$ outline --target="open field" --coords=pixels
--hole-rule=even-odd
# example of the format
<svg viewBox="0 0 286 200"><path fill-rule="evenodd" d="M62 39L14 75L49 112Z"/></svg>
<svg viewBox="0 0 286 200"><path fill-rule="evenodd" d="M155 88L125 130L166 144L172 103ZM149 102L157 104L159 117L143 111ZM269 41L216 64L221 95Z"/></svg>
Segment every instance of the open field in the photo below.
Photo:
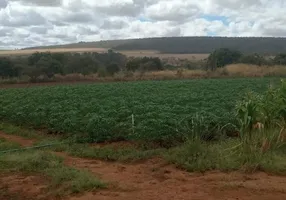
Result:
<svg viewBox="0 0 286 200"><path fill-rule="evenodd" d="M176 199L205 200L228 199L253 200L281 200L286 198L286 161L285 157L286 147L286 135L278 125L266 129L247 132L239 119L248 120L252 117L255 98L246 103L246 110L241 103L241 114L250 109L251 113L238 119L234 110L238 100L245 96L245 92L252 91L263 93L271 85L278 86L280 78L233 78L231 79L211 79L164 81L147 81L112 83L44 86L25 88L4 88L0 90L0 199L60 199L83 200L95 199L104 200L134 200ZM270 103L267 110L269 120L281 100L266 96ZM286 81L277 92L286 92Z"/></svg>
<svg viewBox="0 0 286 200"><path fill-rule="evenodd" d="M36 52L44 52L59 53L70 52L68 53L74 52L78 53L91 52L103 53L108 51L108 49L102 48L53 48L49 49L35 49L15 50L1 50L0 52L0 56L11 56L30 55ZM183 59L196 60L201 60L207 58L209 54L170 54L160 53L159 51L149 50L136 50L132 51L116 51L123 54L127 56L128 57L158 57L162 59L171 58Z"/></svg>
<svg viewBox="0 0 286 200"><path fill-rule="evenodd" d="M52 131L77 134L87 134L86 137L93 141L120 140L129 140L150 141L169 144L179 142L186 135L191 134L193 128L201 128L201 134L205 137L215 137L219 135L220 128L228 123L235 124L233 111L237 100L239 100L245 92L252 90L257 92L265 90L271 84L279 83L280 78L250 78L248 79L223 79L160 81L117 83L82 84L78 85L9 89L2 89L0 97L0 118L17 123L31 125L35 127L47 128ZM202 125L199 127L191 127L190 121L194 120Z"/></svg>
<svg viewBox="0 0 286 200"><path fill-rule="evenodd" d="M104 48L58 48L56 49L35 49L17 50L6 50L0 51L0 57L1 55L5 56L22 55L28 55L32 54L36 52L47 52L56 53L73 52L81 53L86 52L99 52L97 53L105 52L108 50Z"/></svg>
<svg viewBox="0 0 286 200"><path fill-rule="evenodd" d="M158 57L161 59L173 58L180 59L184 59L193 60L193 61L206 59L209 55L210 54L173 54L161 53L157 51L148 51L145 50L141 51L117 51L129 57Z"/></svg>

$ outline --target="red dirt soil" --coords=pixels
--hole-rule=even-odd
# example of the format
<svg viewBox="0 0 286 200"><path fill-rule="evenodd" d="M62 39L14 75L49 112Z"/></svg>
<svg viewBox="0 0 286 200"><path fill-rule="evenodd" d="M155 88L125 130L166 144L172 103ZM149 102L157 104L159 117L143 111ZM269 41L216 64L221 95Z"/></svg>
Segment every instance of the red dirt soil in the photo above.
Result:
<svg viewBox="0 0 286 200"><path fill-rule="evenodd" d="M22 199L28 200L35 199L46 199L47 181L41 177L39 176L30 176L18 174L13 174L9 173L11 174L1 174L0 177L0 198L1 200Z"/></svg>
<svg viewBox="0 0 286 200"><path fill-rule="evenodd" d="M219 172L209 172L204 174L198 173L190 173L182 171L167 163L163 160L158 158L151 159L137 164L124 164L116 162L108 162L97 160L77 158L69 156L64 153L55 153L65 158L65 164L80 169L84 169L89 171L109 184L108 189L95 191L68 197L65 199L74 200L174 200L264 200L286 200L286 177L273 176L263 173L259 173L248 175L237 172L227 174ZM26 185L21 185L24 193L26 194ZM5 136L2 132L0 137ZM30 184L34 184L32 180Z"/></svg>
<svg viewBox="0 0 286 200"><path fill-rule="evenodd" d="M13 88L25 88L41 86L48 86L65 85L82 84L89 84L98 83L95 81L87 81L83 80L81 81L69 81L55 82L51 82L33 83L23 83L5 84L0 84L0 89Z"/></svg>
<svg viewBox="0 0 286 200"><path fill-rule="evenodd" d="M29 147L33 145L35 141L36 140L28 139L24 138L19 136L13 135L4 134L4 133L0 131L0 137L3 138L8 141L16 143L24 147Z"/></svg>

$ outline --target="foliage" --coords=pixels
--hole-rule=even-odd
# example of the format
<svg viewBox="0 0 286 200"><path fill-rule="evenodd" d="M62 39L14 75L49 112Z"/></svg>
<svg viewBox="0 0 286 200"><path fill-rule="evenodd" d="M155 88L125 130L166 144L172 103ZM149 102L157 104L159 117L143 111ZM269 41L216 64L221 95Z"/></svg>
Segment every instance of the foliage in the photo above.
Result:
<svg viewBox="0 0 286 200"><path fill-rule="evenodd" d="M234 129L230 126L224 126L230 123L235 125L234 107L241 94L249 90L260 92L264 90L270 82L277 83L280 79L272 78L257 79L228 79L218 80L214 79L202 80L172 81L158 81L127 83L113 83L64 86L44 87L9 89L1 89L0 100L0 119L35 127L47 128L52 131L76 134L86 138L90 141L138 140L149 143L153 142L169 147L179 143L199 132L204 140L211 140L219 138L223 134Z"/></svg>
<svg viewBox="0 0 286 200"><path fill-rule="evenodd" d="M156 58L148 57L144 57L142 58L134 58L128 61L126 65L126 69L133 72L138 70L143 71L153 71L164 70L163 65L160 59L155 57Z"/></svg>
<svg viewBox="0 0 286 200"><path fill-rule="evenodd" d="M31 55L27 57L22 57L0 58L0 76L5 78L12 77L17 77L25 75L29 76L31 81L39 81L40 77L47 77L47 79L53 78L55 74L59 74L63 75L76 73L80 73L86 75L93 73L97 73L100 68L105 68L107 71L106 75L112 75L116 73L125 68L126 62L126 57L120 53L116 53L112 51L108 51L108 53L81 53L56 53L44 52L40 53L38 52Z"/></svg>
<svg viewBox="0 0 286 200"><path fill-rule="evenodd" d="M286 54L284 53L285 54L280 54L276 55L274 59L273 60L275 64L282 65L286 65Z"/></svg>
<svg viewBox="0 0 286 200"><path fill-rule="evenodd" d="M252 138L251 143L241 145L240 140L228 139L214 143L207 143L197 140L188 142L178 147L170 149L169 151L164 154L165 159L179 167L191 172L197 172L195 171L204 172L210 170L218 170L225 171L242 170L246 172L251 173L262 170L263 171L278 174L286 175L286 170L285 153L281 152L283 146L277 146L273 145L272 148L263 151L263 137L259 136L261 134L255 134L256 137ZM267 135L278 135L274 132L270 131Z"/></svg>
<svg viewBox="0 0 286 200"><path fill-rule="evenodd" d="M63 164L63 159L51 153L44 152L40 151L35 152L31 151L21 152L11 154L1 155L0 158L0 172L12 172L33 173L37 173L42 174L50 178L51 182L48 188L50 191L54 191L61 192L61 194L79 193L87 190L91 190L106 187L103 183L86 171L81 171L74 168L68 167Z"/></svg>
<svg viewBox="0 0 286 200"><path fill-rule="evenodd" d="M242 63L246 64L259 65L257 66L266 65L270 63L262 56L256 53L254 54L244 55L240 58L239 62Z"/></svg>
<svg viewBox="0 0 286 200"><path fill-rule="evenodd" d="M286 119L286 84L285 80L281 80L280 87L275 88L270 86L267 91L263 94L258 94L250 93L243 98L236 106L236 115L240 125L242 134L246 134L251 136L251 133L254 125L258 122L262 124L267 128L276 128L278 123L284 127L285 125L284 123Z"/></svg>
<svg viewBox="0 0 286 200"><path fill-rule="evenodd" d="M223 67L229 64L237 63L240 59L242 56L241 52L235 50L231 50L226 48L222 48L216 50L209 55L207 62L207 67L212 70Z"/></svg>
<svg viewBox="0 0 286 200"><path fill-rule="evenodd" d="M0 77L4 78L11 77L16 77L18 76L20 72L20 68L15 67L13 62L8 58L1 58L0 56Z"/></svg>
<svg viewBox="0 0 286 200"><path fill-rule="evenodd" d="M114 74L119 72L120 70L120 66L119 68L118 64L114 63L110 63L112 64L108 64L106 67L106 70L109 74L113 76Z"/></svg>

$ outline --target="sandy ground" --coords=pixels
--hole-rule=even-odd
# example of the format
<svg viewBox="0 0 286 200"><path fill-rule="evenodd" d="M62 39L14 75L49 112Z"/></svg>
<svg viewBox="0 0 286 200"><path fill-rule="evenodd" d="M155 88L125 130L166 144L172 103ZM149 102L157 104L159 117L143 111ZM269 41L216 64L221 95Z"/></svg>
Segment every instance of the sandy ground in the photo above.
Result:
<svg viewBox="0 0 286 200"><path fill-rule="evenodd" d="M115 162L108 162L92 159L86 159L71 157L64 153L57 153L57 155L64 157L66 165L80 169L84 169L89 171L109 184L108 189L100 190L89 192L75 196L71 196L64 198L71 200L286 200L286 178L284 177L269 175L265 173L245 174L239 172L227 173L216 172L216 171L205 173L190 173L177 169L173 166L168 164L163 160L159 158L154 158L143 162L126 164ZM27 176L13 173L15 174L1 174L0 179L0 193L2 188L6 188L6 197L0 196L3 200L13 199L8 194L21 194L21 199L44 199L45 181L44 177L32 176ZM35 141L15 136L11 136L1 132L0 137L10 141L16 142L24 146L30 146Z"/></svg>

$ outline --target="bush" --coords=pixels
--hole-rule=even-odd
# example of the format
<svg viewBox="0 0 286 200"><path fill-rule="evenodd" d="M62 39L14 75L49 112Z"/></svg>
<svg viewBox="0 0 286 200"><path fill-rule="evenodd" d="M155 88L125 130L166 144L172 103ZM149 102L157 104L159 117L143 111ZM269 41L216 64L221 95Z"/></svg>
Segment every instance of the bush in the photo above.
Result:
<svg viewBox="0 0 286 200"><path fill-rule="evenodd" d="M120 70L119 66L117 65L119 64L113 63L112 63L108 65L107 64L106 69L107 73L112 76L116 73L118 73Z"/></svg>
<svg viewBox="0 0 286 200"><path fill-rule="evenodd" d="M249 55L246 55L242 56L240 60L239 61L240 63L249 64L261 66L261 65L265 65L269 64L264 58L264 57L258 54L253 54Z"/></svg>
<svg viewBox="0 0 286 200"><path fill-rule="evenodd" d="M273 60L274 64L281 65L286 65L286 54L278 54L278 56L277 54Z"/></svg>
<svg viewBox="0 0 286 200"><path fill-rule="evenodd" d="M99 68L97 73L99 77L104 77L108 76L108 73L105 67L101 67Z"/></svg>
<svg viewBox="0 0 286 200"><path fill-rule="evenodd" d="M20 69L19 68L15 68L14 63L8 58L0 58L0 77L6 78L11 77L15 77L19 76Z"/></svg>
<svg viewBox="0 0 286 200"><path fill-rule="evenodd" d="M133 71L134 72L139 70L142 71L154 71L163 70L164 68L162 63L160 59L158 58L146 57L142 57L144 58L134 58L128 61L126 65L126 69L129 71Z"/></svg>
<svg viewBox="0 0 286 200"><path fill-rule="evenodd" d="M241 52L225 48L221 48L221 49L216 50L210 54L210 55L207 60L207 65L208 65L207 69L214 70L225 66L229 64L238 63L242 56Z"/></svg>

